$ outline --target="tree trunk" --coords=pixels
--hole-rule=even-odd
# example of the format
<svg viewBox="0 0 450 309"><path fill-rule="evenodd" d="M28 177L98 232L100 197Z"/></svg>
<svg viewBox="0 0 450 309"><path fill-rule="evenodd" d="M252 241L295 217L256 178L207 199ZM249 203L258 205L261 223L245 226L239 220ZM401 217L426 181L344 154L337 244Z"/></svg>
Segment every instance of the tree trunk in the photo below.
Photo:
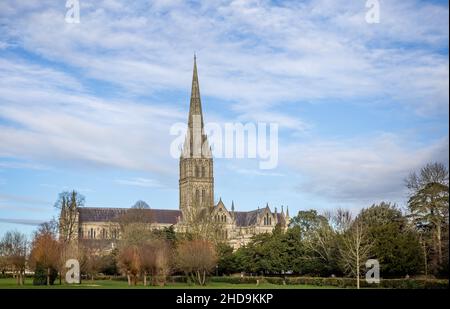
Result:
<svg viewBox="0 0 450 309"><path fill-rule="evenodd" d="M197 278L199 285L202 285L201 277L200 272L199 270L196 271L197 275Z"/></svg>
<svg viewBox="0 0 450 309"><path fill-rule="evenodd" d="M442 258L443 260L442 253L442 240L441 231L441 227L440 222L437 226L437 236L438 254L439 266L443 265L442 264Z"/></svg>
<svg viewBox="0 0 450 309"><path fill-rule="evenodd" d="M128 272L127 275L128 286L131 286L131 280L130 275Z"/></svg>
<svg viewBox="0 0 450 309"><path fill-rule="evenodd" d="M144 286L147 286L147 274L148 273L144 272L143 277L143 282Z"/></svg>
<svg viewBox="0 0 450 309"><path fill-rule="evenodd" d="M357 247L356 245L356 288L359 289L359 243Z"/></svg>
<svg viewBox="0 0 450 309"><path fill-rule="evenodd" d="M47 280L46 283L48 287L50 284L50 267L48 267L47 270Z"/></svg>
<svg viewBox="0 0 450 309"><path fill-rule="evenodd" d="M426 246L425 242L423 242L423 246L424 256L425 275L426 277L428 276L428 272L427 257L427 253Z"/></svg>

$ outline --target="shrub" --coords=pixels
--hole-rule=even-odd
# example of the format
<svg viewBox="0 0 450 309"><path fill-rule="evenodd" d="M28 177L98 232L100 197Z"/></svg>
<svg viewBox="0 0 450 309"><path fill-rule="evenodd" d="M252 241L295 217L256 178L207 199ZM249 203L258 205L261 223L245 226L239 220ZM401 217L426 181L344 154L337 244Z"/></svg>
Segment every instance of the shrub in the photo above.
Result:
<svg viewBox="0 0 450 309"><path fill-rule="evenodd" d="M33 285L47 285L47 273L48 269L40 264L37 264L36 267L33 279ZM56 269L52 268L50 269L49 284L53 285L58 275L58 273Z"/></svg>

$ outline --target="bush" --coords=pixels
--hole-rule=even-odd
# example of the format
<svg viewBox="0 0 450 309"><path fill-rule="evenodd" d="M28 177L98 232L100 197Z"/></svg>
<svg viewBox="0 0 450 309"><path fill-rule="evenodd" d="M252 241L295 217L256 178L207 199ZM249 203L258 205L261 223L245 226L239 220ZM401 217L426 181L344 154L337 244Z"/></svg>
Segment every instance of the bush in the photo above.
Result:
<svg viewBox="0 0 450 309"><path fill-rule="evenodd" d="M256 284L257 280L261 283L268 283L281 285L285 283L288 285L302 285L325 286L330 286L344 288L356 288L356 279L352 278L341 278L303 277L288 277L285 279L281 277L254 277L246 276L242 277L234 276L225 276L223 277L212 277L211 282L220 282L234 284L240 284L244 283L249 284ZM372 288L382 288L405 289L444 289L449 287L449 280L437 279L381 279L380 284L369 284L362 278L360 282L361 287Z"/></svg>
<svg viewBox="0 0 450 309"><path fill-rule="evenodd" d="M48 269L39 264L36 267L33 279L33 285L47 285L47 273ZM49 281L50 285L53 285L58 275L58 271L51 267L50 272Z"/></svg>

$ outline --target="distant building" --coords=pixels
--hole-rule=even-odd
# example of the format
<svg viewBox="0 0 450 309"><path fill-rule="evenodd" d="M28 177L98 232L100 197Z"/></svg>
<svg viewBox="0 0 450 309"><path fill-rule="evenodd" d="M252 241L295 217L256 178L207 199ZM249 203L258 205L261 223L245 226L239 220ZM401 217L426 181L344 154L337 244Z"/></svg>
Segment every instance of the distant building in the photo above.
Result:
<svg viewBox="0 0 450 309"><path fill-rule="evenodd" d="M270 232L279 224L282 228L286 228L290 220L288 210L278 213L276 208L273 212L268 204L264 207L249 211L236 211L233 201L229 210L220 198L218 203L214 206L214 176L213 159L208 144L207 136L204 132L204 127L196 60L194 56L194 64L188 123L188 129L179 164L179 210L159 209L144 209L152 219L152 224L155 228L172 227L177 231L184 231L189 230L188 222L184 219L191 210L198 210L220 224L220 236L236 249L248 243L253 235ZM114 240L120 238L118 219L131 208L109 208L81 207L77 209L76 223L77 231L76 236L77 240L86 241L91 240L109 247L114 244ZM196 136L201 143L201 148L205 150L196 152L197 147Z"/></svg>

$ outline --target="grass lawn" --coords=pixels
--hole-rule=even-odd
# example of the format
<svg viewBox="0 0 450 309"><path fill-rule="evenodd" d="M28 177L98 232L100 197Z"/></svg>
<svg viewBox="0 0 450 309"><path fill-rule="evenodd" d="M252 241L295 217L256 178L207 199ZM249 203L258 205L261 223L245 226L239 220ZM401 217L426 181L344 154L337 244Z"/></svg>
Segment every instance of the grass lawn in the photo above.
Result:
<svg viewBox="0 0 450 309"><path fill-rule="evenodd" d="M97 280L93 281L87 280L83 281L81 285L71 285L65 284L59 285L57 280L53 286L36 286L32 285L32 278L26 278L24 286L18 286L15 279L9 278L6 279L0 279L0 289L25 289L29 288L36 289L128 289L132 288L139 289L200 289L204 288L219 289L252 289L256 288L261 289L301 289L336 288L331 286L327 287L308 285L279 285L267 283L263 283L258 286L254 284L236 284L216 282L212 282L203 287L185 284L186 283L170 283L163 287L143 286L141 282L138 286L128 287L127 282L123 281L103 280Z"/></svg>

